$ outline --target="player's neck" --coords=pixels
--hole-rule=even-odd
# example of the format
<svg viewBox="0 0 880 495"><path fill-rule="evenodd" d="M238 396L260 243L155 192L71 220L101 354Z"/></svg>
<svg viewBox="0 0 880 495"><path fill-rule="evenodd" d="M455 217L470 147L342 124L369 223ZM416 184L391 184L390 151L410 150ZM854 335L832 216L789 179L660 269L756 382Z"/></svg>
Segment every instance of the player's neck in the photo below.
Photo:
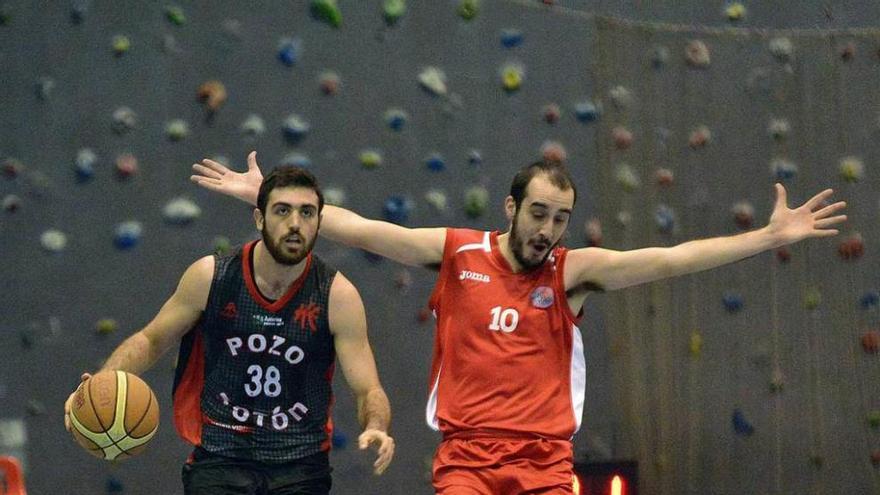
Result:
<svg viewBox="0 0 880 495"><path fill-rule="evenodd" d="M510 231L500 234L497 238L499 250L502 256L507 262L511 269L515 273L519 273L524 270L523 266L519 263L514 255L510 245Z"/></svg>
<svg viewBox="0 0 880 495"><path fill-rule="evenodd" d="M279 263L272 257L262 240L255 245L253 257L254 278L260 291L267 296L283 295L289 287L303 272L307 264L308 256L295 265L290 265Z"/></svg>

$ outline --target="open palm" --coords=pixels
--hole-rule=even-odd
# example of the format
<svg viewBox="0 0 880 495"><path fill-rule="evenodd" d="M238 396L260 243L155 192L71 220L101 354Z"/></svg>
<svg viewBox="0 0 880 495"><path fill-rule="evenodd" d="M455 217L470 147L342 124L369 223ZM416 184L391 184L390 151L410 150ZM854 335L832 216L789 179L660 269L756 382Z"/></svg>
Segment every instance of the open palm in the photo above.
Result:
<svg viewBox="0 0 880 495"><path fill-rule="evenodd" d="M256 205L259 188L264 178L256 160L256 152L252 151L247 157L248 169L245 173L234 172L225 165L210 159L203 159L201 163L193 164L192 168L194 173L191 177L192 181L204 188L240 199L252 205Z"/></svg>
<svg viewBox="0 0 880 495"><path fill-rule="evenodd" d="M787 194L785 188L778 182L775 186L777 194L775 206L770 218L768 228L786 244L793 243L809 237L826 237L836 235L840 232L832 227L847 220L846 215L834 215L847 206L843 200L826 206L825 201L833 194L833 190L827 189L817 194L798 208L790 209L787 205Z"/></svg>

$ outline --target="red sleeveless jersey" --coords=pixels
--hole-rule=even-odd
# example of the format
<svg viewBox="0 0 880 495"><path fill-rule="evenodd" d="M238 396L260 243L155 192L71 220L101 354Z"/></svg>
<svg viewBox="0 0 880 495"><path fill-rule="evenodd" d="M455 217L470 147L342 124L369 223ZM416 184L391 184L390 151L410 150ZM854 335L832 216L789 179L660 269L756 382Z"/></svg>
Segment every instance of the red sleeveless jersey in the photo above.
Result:
<svg viewBox="0 0 880 495"><path fill-rule="evenodd" d="M436 319L436 328L429 398L426 417L428 424L446 435L481 430L531 434L549 438L570 439L580 426L584 400L585 368L581 336L565 295L563 273L567 249L555 248L541 267L515 274L500 252L497 239L499 233L449 228L447 233L440 273L429 303Z"/></svg>

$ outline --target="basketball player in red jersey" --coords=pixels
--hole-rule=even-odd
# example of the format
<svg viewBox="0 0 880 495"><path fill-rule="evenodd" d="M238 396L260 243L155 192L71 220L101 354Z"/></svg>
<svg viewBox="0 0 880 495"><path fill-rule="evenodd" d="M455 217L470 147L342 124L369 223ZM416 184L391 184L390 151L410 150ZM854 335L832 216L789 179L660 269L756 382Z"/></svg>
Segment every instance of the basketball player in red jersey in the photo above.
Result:
<svg viewBox="0 0 880 495"><path fill-rule="evenodd" d="M411 265L441 267L430 302L437 324L426 419L429 425L444 435L435 455L433 484L439 495L499 494L572 494L575 490L571 438L580 425L584 399L585 377L582 343L577 324L584 300L590 291L618 289L716 267L807 238L837 235L833 226L847 220L840 212L846 203L824 204L833 192L826 189L796 209L788 209L784 187L776 184L776 203L767 227L734 236L692 241L673 247L617 251L599 248L567 249L558 245L568 227L577 192L563 164L537 162L518 171L504 205L511 227L504 233L452 228L410 228L365 218L342 208L327 206L323 234L330 239ZM204 187L253 203L261 176L254 153L249 154L247 173L236 173L210 159L194 165L194 181Z"/></svg>
<svg viewBox="0 0 880 495"><path fill-rule="evenodd" d="M355 287L343 275L311 253L321 224L323 196L312 173L292 166L275 169L260 186L253 217L262 237L225 256L207 256L194 262L183 275L175 292L146 327L122 342L102 367L142 374L179 340L180 349L174 384L174 423L179 435L195 447L182 472L185 495L261 494L327 494L332 486L328 454L331 445L333 392L331 386L337 357L357 401L358 417L364 430L359 437L359 448L375 447L379 454L374 464L376 475L386 470L394 454L394 441L387 433L390 420L390 405L378 377L368 338L363 303ZM65 407L65 427L69 428L70 395Z"/></svg>

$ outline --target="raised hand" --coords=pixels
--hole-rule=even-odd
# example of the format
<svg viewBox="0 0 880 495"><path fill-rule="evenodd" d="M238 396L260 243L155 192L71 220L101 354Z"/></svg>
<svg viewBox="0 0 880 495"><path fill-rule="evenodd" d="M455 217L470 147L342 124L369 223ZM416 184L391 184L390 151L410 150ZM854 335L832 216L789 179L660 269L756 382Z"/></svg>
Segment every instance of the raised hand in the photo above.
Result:
<svg viewBox="0 0 880 495"><path fill-rule="evenodd" d="M383 474L390 464L394 454L395 443L392 437L388 436L386 432L375 429L366 429L359 437L359 448L363 450L373 445L379 455L373 465L375 474L379 475Z"/></svg>
<svg viewBox="0 0 880 495"><path fill-rule="evenodd" d="M192 181L205 188L214 191L239 199L252 205L256 205L259 188L264 178L256 160L256 151L252 151L247 157L248 171L243 173L234 172L221 163L208 159L203 159L201 163L193 164L192 168L194 173L191 177Z"/></svg>
<svg viewBox="0 0 880 495"><path fill-rule="evenodd" d="M777 194L775 206L769 222L768 229L781 240L783 244L793 243L809 237L826 237L836 235L840 232L832 227L845 221L847 215L834 215L846 207L844 200L826 206L825 201L833 194L833 190L827 189L817 194L798 208L788 209L786 189L778 182L775 186Z"/></svg>

